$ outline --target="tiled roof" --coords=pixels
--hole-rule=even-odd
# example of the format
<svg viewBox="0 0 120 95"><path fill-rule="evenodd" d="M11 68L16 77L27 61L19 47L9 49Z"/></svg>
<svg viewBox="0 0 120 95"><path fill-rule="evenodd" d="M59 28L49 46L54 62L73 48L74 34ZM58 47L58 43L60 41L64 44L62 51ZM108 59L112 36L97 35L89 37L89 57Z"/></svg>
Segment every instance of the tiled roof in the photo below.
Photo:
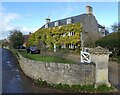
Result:
<svg viewBox="0 0 120 95"><path fill-rule="evenodd" d="M59 23L59 26L64 25L66 25L66 20L68 19L72 19L72 23L75 23L80 22L85 18L86 14L82 14L80 15L74 16L63 19L58 20L50 22L48 24L49 27L54 27L54 23L57 22ZM45 28L45 25L42 27L40 28Z"/></svg>
<svg viewBox="0 0 120 95"><path fill-rule="evenodd" d="M72 23L82 22L82 21L86 16L86 14L82 14L80 15L74 16L63 19L58 20L54 21L48 23L48 27L51 28L51 27L55 27L54 24L56 22L60 23L59 24L58 26L64 25L68 24L66 22L67 19L71 19L72 21ZM98 25L99 28L105 28L99 24ZM44 25L40 28L45 28L45 25Z"/></svg>
<svg viewBox="0 0 120 95"><path fill-rule="evenodd" d="M98 24L98 27L101 28L106 28L102 26L103 25Z"/></svg>

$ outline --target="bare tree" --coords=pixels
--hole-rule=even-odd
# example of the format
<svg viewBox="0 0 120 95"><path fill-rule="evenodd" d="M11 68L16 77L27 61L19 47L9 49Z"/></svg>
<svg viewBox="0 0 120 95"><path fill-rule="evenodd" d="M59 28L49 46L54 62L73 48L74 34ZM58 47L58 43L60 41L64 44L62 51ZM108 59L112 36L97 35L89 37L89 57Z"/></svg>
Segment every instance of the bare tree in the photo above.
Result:
<svg viewBox="0 0 120 95"><path fill-rule="evenodd" d="M117 32L120 31L120 22L118 23L113 23L115 24L111 25L111 28L113 32Z"/></svg>

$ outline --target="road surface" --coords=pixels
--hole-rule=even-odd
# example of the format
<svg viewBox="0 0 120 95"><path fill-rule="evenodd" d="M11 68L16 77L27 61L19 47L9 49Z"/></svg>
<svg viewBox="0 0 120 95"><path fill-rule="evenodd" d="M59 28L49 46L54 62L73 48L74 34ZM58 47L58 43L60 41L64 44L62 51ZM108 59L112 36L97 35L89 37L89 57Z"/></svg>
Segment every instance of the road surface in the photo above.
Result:
<svg viewBox="0 0 120 95"><path fill-rule="evenodd" d="M15 56L9 51L5 49L0 49L0 55L2 51L2 93L63 93L64 91L48 87L40 87L34 84L33 81L26 77L22 71L21 70L18 64L18 62Z"/></svg>

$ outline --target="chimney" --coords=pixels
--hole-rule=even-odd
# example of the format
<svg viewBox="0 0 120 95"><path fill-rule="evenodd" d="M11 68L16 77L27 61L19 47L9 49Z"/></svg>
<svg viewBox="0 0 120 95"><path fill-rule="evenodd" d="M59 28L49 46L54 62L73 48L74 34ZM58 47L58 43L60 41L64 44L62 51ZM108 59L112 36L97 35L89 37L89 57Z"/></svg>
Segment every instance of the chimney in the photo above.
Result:
<svg viewBox="0 0 120 95"><path fill-rule="evenodd" d="M93 9L92 8L92 7L88 5L87 7L86 5L86 14L92 14Z"/></svg>
<svg viewBox="0 0 120 95"><path fill-rule="evenodd" d="M46 18L46 23L49 23L50 22L50 18L48 18L50 17Z"/></svg>
<svg viewBox="0 0 120 95"><path fill-rule="evenodd" d="M29 32L29 36L30 35L33 33Z"/></svg>

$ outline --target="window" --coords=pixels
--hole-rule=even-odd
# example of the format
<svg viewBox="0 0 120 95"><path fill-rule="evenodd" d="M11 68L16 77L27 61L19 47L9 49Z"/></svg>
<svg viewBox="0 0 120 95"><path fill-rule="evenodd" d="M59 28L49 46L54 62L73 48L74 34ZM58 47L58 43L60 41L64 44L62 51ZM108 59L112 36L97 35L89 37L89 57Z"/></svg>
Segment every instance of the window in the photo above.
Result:
<svg viewBox="0 0 120 95"><path fill-rule="evenodd" d="M74 36L75 34L75 32L71 32L71 36Z"/></svg>
<svg viewBox="0 0 120 95"><path fill-rule="evenodd" d="M69 31L68 36L74 36L75 34L75 32L70 32Z"/></svg>
<svg viewBox="0 0 120 95"><path fill-rule="evenodd" d="M45 28L48 28L48 24L47 25L46 23Z"/></svg>
<svg viewBox="0 0 120 95"><path fill-rule="evenodd" d="M97 28L99 29L100 32L101 30L101 28Z"/></svg>
<svg viewBox="0 0 120 95"><path fill-rule="evenodd" d="M71 49L74 49L74 45L72 43L71 45Z"/></svg>
<svg viewBox="0 0 120 95"><path fill-rule="evenodd" d="M65 33L61 36L65 37L67 35Z"/></svg>
<svg viewBox="0 0 120 95"><path fill-rule="evenodd" d="M102 34L105 34L103 31Z"/></svg>
<svg viewBox="0 0 120 95"><path fill-rule="evenodd" d="M62 48L66 48L66 44L62 44L61 47Z"/></svg>
<svg viewBox="0 0 120 95"><path fill-rule="evenodd" d="M67 24L71 24L72 23L72 19L70 18L71 19L67 19Z"/></svg>
<svg viewBox="0 0 120 95"><path fill-rule="evenodd" d="M70 32L69 31L68 36L70 36Z"/></svg>
<svg viewBox="0 0 120 95"><path fill-rule="evenodd" d="M68 47L70 49L74 49L75 47L75 45L73 44L69 44Z"/></svg>
<svg viewBox="0 0 120 95"><path fill-rule="evenodd" d="M59 25L58 21L54 23L54 26L58 26Z"/></svg>

